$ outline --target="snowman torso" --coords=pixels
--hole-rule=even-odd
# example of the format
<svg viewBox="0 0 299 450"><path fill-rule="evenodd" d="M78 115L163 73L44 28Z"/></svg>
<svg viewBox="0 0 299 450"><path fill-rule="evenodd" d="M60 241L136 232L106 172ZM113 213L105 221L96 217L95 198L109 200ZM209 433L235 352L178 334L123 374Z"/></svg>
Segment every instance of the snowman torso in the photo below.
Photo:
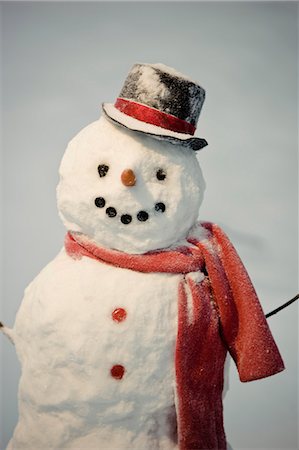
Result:
<svg viewBox="0 0 299 450"><path fill-rule="evenodd" d="M50 263L28 287L15 324L16 346L23 367L20 388L20 420L14 436L16 448L30 442L34 450L38 448L104 448L116 450L122 448L160 448L171 449L175 447L172 425L174 417L174 356L177 327L177 298L180 275L155 273L141 273L115 267L84 257L80 260L74 260L63 251Z"/></svg>

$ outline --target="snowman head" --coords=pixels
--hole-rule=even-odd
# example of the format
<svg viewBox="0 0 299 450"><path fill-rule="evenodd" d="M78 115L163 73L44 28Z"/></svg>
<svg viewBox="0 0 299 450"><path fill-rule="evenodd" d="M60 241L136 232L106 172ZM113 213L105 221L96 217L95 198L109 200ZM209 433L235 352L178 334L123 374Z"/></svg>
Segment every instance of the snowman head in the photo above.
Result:
<svg viewBox="0 0 299 450"><path fill-rule="evenodd" d="M82 130L68 145L60 167L60 180L57 191L59 213L68 230L85 234L98 245L130 253L144 253L151 250L166 248L185 238L197 219L199 207L202 201L205 185L199 165L194 152L186 147L155 139L151 137L114 124L103 117Z"/></svg>
<svg viewBox="0 0 299 450"><path fill-rule="evenodd" d="M98 245L131 253L142 253L171 246L184 239L196 221L204 190L204 181L194 151L203 148L207 143L204 139L193 136L197 122L205 97L204 89L184 75L162 64L138 64L133 66L126 79L119 96L114 104L103 104L104 116L81 131L69 144L60 167L60 181L57 192L59 212L68 230L84 234Z"/></svg>

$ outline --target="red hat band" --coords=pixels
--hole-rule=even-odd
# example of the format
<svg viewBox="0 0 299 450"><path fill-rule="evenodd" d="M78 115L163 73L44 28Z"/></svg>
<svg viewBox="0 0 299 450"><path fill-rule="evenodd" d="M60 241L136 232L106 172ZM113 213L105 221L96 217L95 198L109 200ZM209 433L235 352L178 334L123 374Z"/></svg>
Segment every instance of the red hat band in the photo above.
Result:
<svg viewBox="0 0 299 450"><path fill-rule="evenodd" d="M119 97L116 101L114 105L118 110L127 115L143 122L153 125L175 132L187 134L194 135L196 127L188 122L172 115L159 110L137 102Z"/></svg>

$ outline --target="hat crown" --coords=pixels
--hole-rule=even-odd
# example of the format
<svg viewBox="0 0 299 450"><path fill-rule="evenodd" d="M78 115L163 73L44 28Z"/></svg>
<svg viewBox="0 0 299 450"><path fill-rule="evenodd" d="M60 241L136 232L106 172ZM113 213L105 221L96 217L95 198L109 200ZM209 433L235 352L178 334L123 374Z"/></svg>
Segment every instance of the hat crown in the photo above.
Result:
<svg viewBox="0 0 299 450"><path fill-rule="evenodd" d="M121 91L119 97L139 103L176 117L194 126L196 126L205 98L205 90L200 86L182 74L171 68L163 64L144 64L138 63L134 64L126 79Z"/></svg>

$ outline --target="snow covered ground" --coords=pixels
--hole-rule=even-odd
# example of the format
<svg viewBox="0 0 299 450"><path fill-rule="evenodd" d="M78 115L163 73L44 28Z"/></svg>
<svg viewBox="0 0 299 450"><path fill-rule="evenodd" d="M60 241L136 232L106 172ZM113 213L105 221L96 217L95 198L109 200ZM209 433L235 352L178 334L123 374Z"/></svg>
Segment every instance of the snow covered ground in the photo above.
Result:
<svg viewBox="0 0 299 450"><path fill-rule="evenodd" d="M98 117L102 101L114 102L128 71L135 62L161 62L173 67L198 81L207 90L207 98L199 120L198 135L207 139L209 144L198 156L207 184L206 194L199 218L218 222L230 236L250 273L266 313L296 294L297 288L297 102L296 3L199 3L168 2L72 3L2 3L3 26L2 59L2 115L3 143L1 185L3 206L2 236L3 262L1 277L1 319L11 327L26 286L44 265L55 256L63 243L64 229L57 214L55 192L58 179L58 166L68 141L78 130ZM225 421L228 440L235 449L297 449L298 314L295 305L268 320L288 370L272 378L248 384L240 384L232 363L230 371L230 386L225 403ZM4 449L17 419L17 389L19 367L13 346L2 338L1 343L1 395L0 449Z"/></svg>

